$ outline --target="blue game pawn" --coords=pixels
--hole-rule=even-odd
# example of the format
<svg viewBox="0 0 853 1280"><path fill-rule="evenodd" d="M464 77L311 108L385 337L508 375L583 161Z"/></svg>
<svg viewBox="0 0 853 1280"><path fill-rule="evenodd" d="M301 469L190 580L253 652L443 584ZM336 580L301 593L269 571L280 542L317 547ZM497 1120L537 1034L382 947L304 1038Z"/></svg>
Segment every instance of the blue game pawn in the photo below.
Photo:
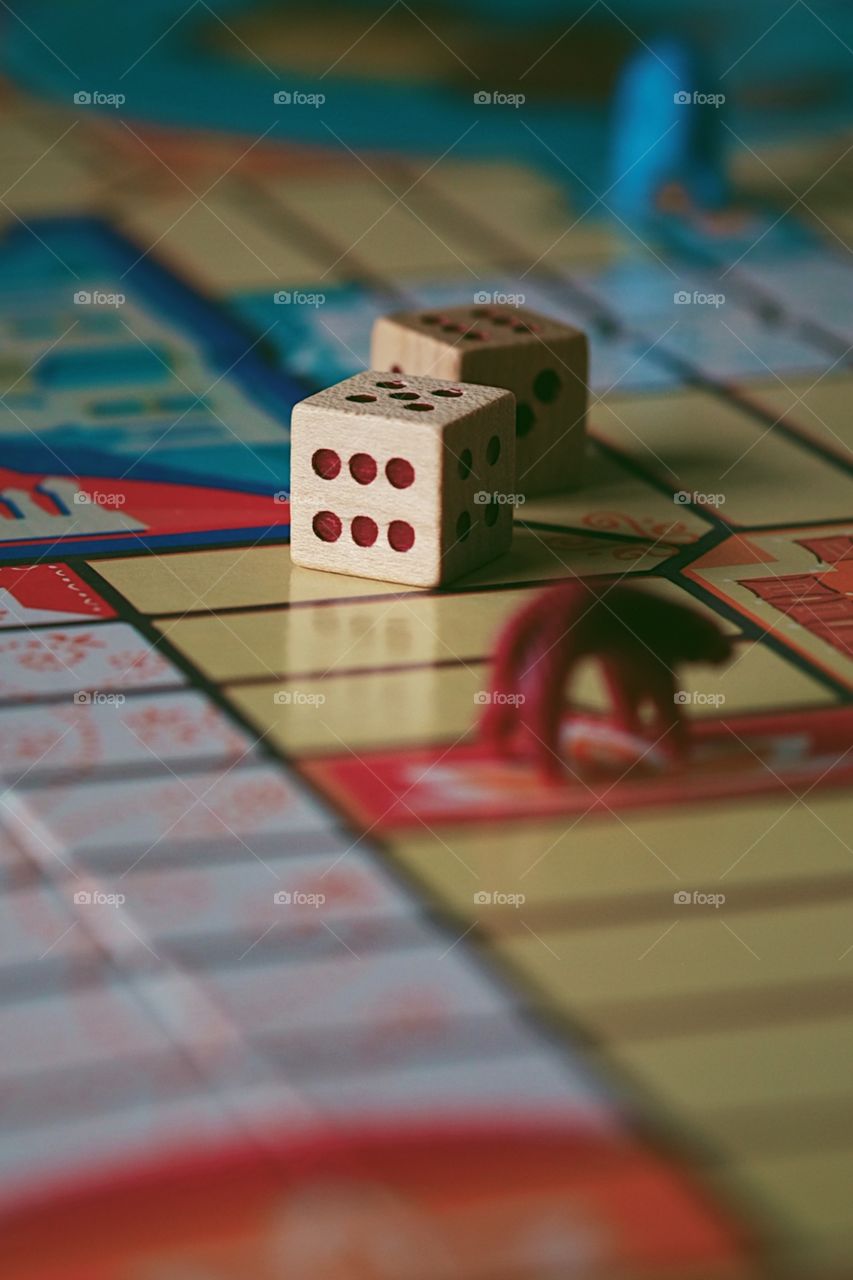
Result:
<svg viewBox="0 0 853 1280"><path fill-rule="evenodd" d="M621 75L614 98L609 204L625 219L641 221L661 212L714 212L728 204L729 194L723 160L725 138L721 118L723 96L695 53L683 42L665 39L631 56Z"/></svg>

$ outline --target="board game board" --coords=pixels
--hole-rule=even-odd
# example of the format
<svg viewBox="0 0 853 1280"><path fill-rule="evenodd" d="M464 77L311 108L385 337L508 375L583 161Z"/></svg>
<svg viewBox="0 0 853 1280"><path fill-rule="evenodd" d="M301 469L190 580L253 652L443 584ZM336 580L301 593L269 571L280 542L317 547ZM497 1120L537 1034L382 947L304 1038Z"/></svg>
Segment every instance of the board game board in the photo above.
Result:
<svg viewBox="0 0 853 1280"><path fill-rule="evenodd" d="M73 105L66 88L102 89L69 29L73 6L35 5L8 45L0 216L0 1095L11 1139L0 1149L0 1217L14 1279L161 1280L357 1274L315 1270L293 1216L351 1240L380 1227L393 1240L401 1275L458 1277L840 1275L851 1258L853 908L853 493L850 481L851 218L849 121L823 113L820 136L737 139L735 175L747 212L729 235L661 223L643 234L578 195L595 170L598 135L578 134L584 182L559 159L562 123L455 147L467 123L455 109L435 118L427 155L409 147L420 89L397 121L365 97L340 138L336 116L308 115L281 135L251 103L247 49L269 15L213 22L241 107L229 119L221 98L157 95L184 66L175 39L127 74L127 107ZM441 592L296 569L288 556L288 417L295 401L366 366L371 321L383 311L511 298L582 327L591 335L591 438L584 488L523 504L510 554ZM691 767L673 775L653 747L614 769L599 677L585 670L571 726L581 762L562 788L485 754L474 733L496 630L537 586L574 576L628 582L711 612L735 643L728 669L687 669L679 696L696 732ZM453 1219L436 1186L465 1199L493 1170L510 1188L475 1239L452 1227L453 1259L430 1255L412 1205ZM354 1141L369 1188L392 1169L412 1204L367 1196L336 1215L333 1190L351 1170L335 1143ZM122 38L141 53L178 10L143 5ZM210 1205L228 1205L236 1175L241 1185L240 1241L211 1234ZM288 1181L317 1157L318 1131L327 1148L323 1205ZM169 1197L184 1206L181 1230L169 1226Z"/></svg>

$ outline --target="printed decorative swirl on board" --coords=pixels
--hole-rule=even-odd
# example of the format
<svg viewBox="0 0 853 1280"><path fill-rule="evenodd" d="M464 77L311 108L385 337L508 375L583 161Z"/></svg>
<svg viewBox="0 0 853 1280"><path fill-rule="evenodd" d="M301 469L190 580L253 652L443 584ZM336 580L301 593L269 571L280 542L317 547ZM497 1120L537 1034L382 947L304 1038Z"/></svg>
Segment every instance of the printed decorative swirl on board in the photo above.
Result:
<svg viewBox="0 0 853 1280"><path fill-rule="evenodd" d="M674 520L670 522L656 520L652 517L635 518L625 513L600 511L590 513L582 518L581 522L584 526L600 532L613 532L632 533L637 536L667 537L681 541L696 541L698 534L690 531L682 521Z"/></svg>

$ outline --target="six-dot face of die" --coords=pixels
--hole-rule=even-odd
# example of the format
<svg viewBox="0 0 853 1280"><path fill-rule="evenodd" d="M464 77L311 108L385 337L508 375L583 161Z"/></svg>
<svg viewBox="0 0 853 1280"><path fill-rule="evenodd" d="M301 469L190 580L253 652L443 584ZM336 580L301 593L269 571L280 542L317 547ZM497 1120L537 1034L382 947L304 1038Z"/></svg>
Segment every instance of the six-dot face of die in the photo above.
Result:
<svg viewBox="0 0 853 1280"><path fill-rule="evenodd" d="M515 459L514 397L504 389L367 371L319 393L294 406L291 427L291 556L301 566L427 587L438 586L474 569L506 551L511 542Z"/></svg>
<svg viewBox="0 0 853 1280"><path fill-rule="evenodd" d="M574 488L581 482L585 443L588 364L588 343L583 331L522 308L495 305L470 306L402 313L377 318L372 333L371 364L375 368L420 375L428 371L444 378L511 389L516 398L517 490L527 496Z"/></svg>

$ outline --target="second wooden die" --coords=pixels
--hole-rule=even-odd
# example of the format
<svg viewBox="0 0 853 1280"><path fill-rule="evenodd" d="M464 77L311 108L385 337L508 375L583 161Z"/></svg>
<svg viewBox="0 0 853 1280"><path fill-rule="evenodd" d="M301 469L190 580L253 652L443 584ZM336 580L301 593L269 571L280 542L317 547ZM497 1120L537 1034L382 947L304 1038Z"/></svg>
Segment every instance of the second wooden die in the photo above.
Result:
<svg viewBox="0 0 853 1280"><path fill-rule="evenodd" d="M516 398L516 437L517 491L526 496L575 488L581 481L585 444L588 365L588 340L582 331L533 312L512 306L486 304L397 313L377 319L372 332L371 363L374 368L415 375L431 374L443 378L507 388Z"/></svg>
<svg viewBox="0 0 853 1280"><path fill-rule="evenodd" d="M296 565L427 587L437 586L473 570L509 549L512 533L515 461L514 396L506 390L423 377L401 377L366 371L296 404L291 421L291 556Z"/></svg>

